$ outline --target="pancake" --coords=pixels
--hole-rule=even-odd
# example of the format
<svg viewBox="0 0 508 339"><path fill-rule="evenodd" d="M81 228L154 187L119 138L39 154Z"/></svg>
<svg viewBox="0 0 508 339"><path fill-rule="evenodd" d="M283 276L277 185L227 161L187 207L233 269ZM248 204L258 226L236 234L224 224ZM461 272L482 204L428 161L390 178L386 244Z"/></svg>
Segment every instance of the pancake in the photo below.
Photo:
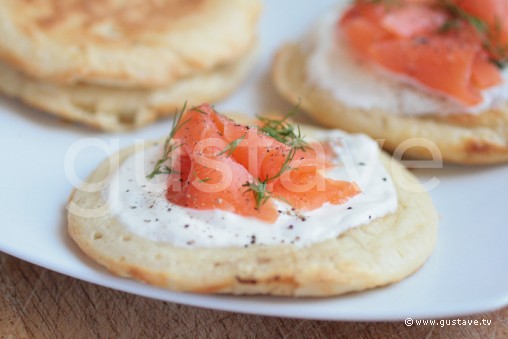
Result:
<svg viewBox="0 0 508 339"><path fill-rule="evenodd" d="M501 108L484 111L477 115L467 114L456 114L445 116L436 113L418 117L397 115L377 109L363 109L351 107L335 98L331 92L311 82L306 73L307 55L303 48L295 44L287 44L279 50L273 62L272 75L275 86L280 94L294 104L301 103L301 107L318 122L329 127L339 128L354 133L365 133L376 139L381 139L386 150L394 152L403 143L411 139L414 146L427 146L428 142L424 143L420 140L425 139L436 145L440 152L443 160L461 164L494 164L508 161L508 102L504 103ZM404 151L405 156L420 159L432 159L432 154L424 147L411 147Z"/></svg>
<svg viewBox="0 0 508 339"><path fill-rule="evenodd" d="M76 189L70 199L68 218L68 229L72 238L85 253L115 274L136 279L153 285L177 291L204 293L248 294L264 294L288 296L329 296L381 286L398 281L416 271L425 261L434 249L437 233L437 214L430 199L413 176L399 164L382 153L381 159L394 180L398 196L398 208L396 212L345 232L339 236L300 248L289 245L252 245L247 247L195 248L185 248L150 240L132 233L114 217L101 193ZM88 183L97 182L105 178L109 169L109 161L104 161L89 178ZM121 162L134 153L135 148L131 146L114 156ZM101 213L88 216L79 211L83 209L100 209ZM308 136L312 137L312 129L305 127L301 131ZM406 190L408 182L417 190Z"/></svg>
<svg viewBox="0 0 508 339"><path fill-rule="evenodd" d="M260 13L260 2L256 0L121 0L2 0L0 8L0 58L31 77L64 84L87 83L92 84L139 87L155 87L166 86L190 75L207 72L220 66L235 62L246 53L255 40L255 26Z"/></svg>
<svg viewBox="0 0 508 339"><path fill-rule="evenodd" d="M171 115L187 101L190 106L205 101L213 102L229 94L244 80L256 57L256 47L251 47L247 54L233 63L216 68L207 73L199 74L182 79L169 86L153 89L117 88L116 87L80 84L74 85L58 85L31 78L16 70L4 63L0 62L0 91L10 96L20 99L25 103L66 120L82 123L93 127L108 131L118 131L134 129L144 126L160 118Z"/></svg>

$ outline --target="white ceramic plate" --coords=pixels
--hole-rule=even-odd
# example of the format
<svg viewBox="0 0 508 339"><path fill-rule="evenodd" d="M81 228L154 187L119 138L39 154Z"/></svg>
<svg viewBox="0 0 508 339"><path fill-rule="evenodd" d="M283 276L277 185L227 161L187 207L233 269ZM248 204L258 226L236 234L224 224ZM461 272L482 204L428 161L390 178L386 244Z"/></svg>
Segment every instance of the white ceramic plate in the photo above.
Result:
<svg viewBox="0 0 508 339"><path fill-rule="evenodd" d="M155 139L166 134L170 125L167 120L132 134L103 134L81 127L63 123L49 116L2 97L0 101L0 177L0 250L49 269L90 282L143 296L190 305L239 312L301 318L347 320L394 320L408 318L436 318L488 311L508 305L508 197L508 166L478 167L452 167L416 172L423 181L435 176L442 181L431 193L441 216L439 238L435 252L422 269L404 281L384 288L332 298L308 298L304 299L261 297L208 296L170 292L113 276L83 255L67 236L64 206L72 188L64 173L64 158L69 146L74 142L83 138L98 138L106 142L118 140L121 147L129 145L138 138ZM261 60L249 81L229 100L217 106L221 111L238 111L252 114L268 109L288 110L289 106L275 94L267 73L271 57L277 46L285 41L298 39L309 27L334 1L322 0L310 2L278 0L266 2L260 29L262 45ZM89 149L78 157L75 171L84 179L107 155L97 149Z"/></svg>

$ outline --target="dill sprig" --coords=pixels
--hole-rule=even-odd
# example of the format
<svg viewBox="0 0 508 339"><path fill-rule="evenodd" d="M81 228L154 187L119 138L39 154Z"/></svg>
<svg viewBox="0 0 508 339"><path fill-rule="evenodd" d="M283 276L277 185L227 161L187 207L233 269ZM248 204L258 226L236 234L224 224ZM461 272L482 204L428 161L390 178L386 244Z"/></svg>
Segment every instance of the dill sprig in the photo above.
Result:
<svg viewBox="0 0 508 339"><path fill-rule="evenodd" d="M193 171L193 175L197 178L197 182L201 183L205 183L211 180L213 179L211 177L207 177L202 179L198 177L198 175L196 171Z"/></svg>
<svg viewBox="0 0 508 339"><path fill-rule="evenodd" d="M456 21L451 25L457 27L458 25L457 18L463 20L468 23L478 31L479 33L484 34L488 33L489 29L487 24L480 19L470 14L450 0L440 0L440 4L452 15L452 20L451 18L450 22ZM446 21L444 25L447 25Z"/></svg>
<svg viewBox="0 0 508 339"><path fill-rule="evenodd" d="M166 165L164 165L171 157L171 153L178 148L182 146L182 144L175 145L172 141L177 131L183 126L188 123L190 119L188 119L183 122L181 122L183 116L186 108L187 102L185 102L181 110L175 114L173 121L171 130L164 142L163 151L162 157L157 161L151 173L146 176L149 180L160 174L167 174L176 173L173 169Z"/></svg>
<svg viewBox="0 0 508 339"><path fill-rule="evenodd" d="M203 110L200 109L195 107L194 109L193 107L193 110L198 112L203 115L208 115L208 113L203 111ZM210 107L214 110L215 109L214 106L212 106Z"/></svg>
<svg viewBox="0 0 508 339"><path fill-rule="evenodd" d="M290 164L291 162L294 158L296 154L297 150L297 148L291 148L287 155L283 164L277 173L271 177L266 177L264 181L268 183L269 182L274 180L278 178L285 172L291 169Z"/></svg>
<svg viewBox="0 0 508 339"><path fill-rule="evenodd" d="M386 7L391 7L398 6L402 5L403 1L401 0L354 0L355 3L363 3L380 4L384 5Z"/></svg>
<svg viewBox="0 0 508 339"><path fill-rule="evenodd" d="M483 39L483 45L487 52L492 56L490 61L500 68L503 68L508 63L508 45L499 45L494 43L494 42L501 32L501 24L498 19L496 20L494 30L490 29L488 24L479 18L469 13L450 0L440 0L439 2L443 7L443 8L449 12L452 18L443 24L439 31L444 33L450 31L450 30L459 28L462 20L472 26Z"/></svg>
<svg viewBox="0 0 508 339"><path fill-rule="evenodd" d="M266 177L263 181L259 178L253 182L247 182L242 186L248 189L243 193L253 192L255 199L256 205L255 209L259 210L262 205L267 202L270 198L274 197L272 192L268 191L268 184L272 181L278 178L285 172L291 169L290 164L296 154L297 148L292 147L288 153L283 164L277 173L271 177Z"/></svg>
<svg viewBox="0 0 508 339"><path fill-rule="evenodd" d="M267 177L263 179L258 178L252 182L246 182L243 186L248 188L244 193L253 192L255 198L257 210L271 198L277 198L268 189L268 185L273 181L280 177L282 174L291 169L290 164L294 158L298 150L305 150L308 145L301 133L300 127L290 123L289 119L299 111L300 101L293 109L279 119L270 118L257 115L258 120L264 125L258 129L267 135L284 144L291 147L279 171L271 177Z"/></svg>
<svg viewBox="0 0 508 339"><path fill-rule="evenodd" d="M301 132L300 127L301 126L297 125L297 133L291 142L290 146L291 146L296 149L300 149L304 151L305 151L306 147L308 147L308 143L304 140L304 136L302 136Z"/></svg>
<svg viewBox="0 0 508 339"><path fill-rule="evenodd" d="M245 139L246 135L245 133L244 135L243 135L237 139L234 140L227 145L222 151L217 154L218 156L224 154L228 155L226 156L231 156L231 155L243 140Z"/></svg>
<svg viewBox="0 0 508 339"><path fill-rule="evenodd" d="M294 106L292 110L291 110L279 119L265 117L257 115L257 119L264 125L258 129L267 135L289 146L296 147L300 149L304 149L308 144L303 140L303 136L301 134L299 126L295 127L295 125L290 123L289 119L299 111L300 101L298 104Z"/></svg>
<svg viewBox="0 0 508 339"><path fill-rule="evenodd" d="M262 181L259 181L255 182L248 182L244 184L243 183L243 187L248 187L248 189L243 193L252 192L253 192L256 204L256 210L259 210L261 206L267 202L272 196L272 193L267 190L267 183Z"/></svg>
<svg viewBox="0 0 508 339"><path fill-rule="evenodd" d="M453 19L447 20L447 21L443 23L441 27L439 27L438 32L441 33L446 33L448 32L459 28L461 23L459 19L455 18Z"/></svg>

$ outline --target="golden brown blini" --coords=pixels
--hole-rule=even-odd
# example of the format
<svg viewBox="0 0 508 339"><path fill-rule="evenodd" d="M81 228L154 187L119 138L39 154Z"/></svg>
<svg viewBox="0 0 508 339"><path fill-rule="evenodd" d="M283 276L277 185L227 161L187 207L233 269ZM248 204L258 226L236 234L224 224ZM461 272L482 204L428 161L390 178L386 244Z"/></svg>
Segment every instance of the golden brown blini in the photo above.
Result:
<svg viewBox="0 0 508 339"><path fill-rule="evenodd" d="M133 278L151 284L173 290L203 293L264 294L291 296L329 296L381 286L401 280L416 271L432 253L436 239L438 218L428 194L407 191L396 184L398 199L398 208L396 212L345 232L339 236L301 248L290 245L254 245L247 247L203 248L184 248L165 243L152 241L132 233L113 216L100 192L90 193L78 189L73 192L70 202L76 208L107 208L103 216L83 217L69 209L68 228L70 235L85 253L117 275ZM396 183L403 178L418 186L416 179L399 164L382 154L381 159ZM89 182L96 182L104 178L108 170L108 163L104 161L89 178ZM127 148L118 154L121 162L134 153L135 148ZM312 134L310 129L304 128L303 133L308 136Z"/></svg>
<svg viewBox="0 0 508 339"><path fill-rule="evenodd" d="M162 0L158 1L138 0L1 0L0 5L0 59L33 78L64 84L85 83L99 85L159 87L169 85L191 75L209 72L218 67L235 62L242 57L253 44L255 39L255 28L261 9L259 0Z"/></svg>
<svg viewBox="0 0 508 339"><path fill-rule="evenodd" d="M369 110L351 107L335 98L328 90L321 88L310 81L306 73L307 54L301 46L294 44L287 44L279 50L273 62L272 74L274 83L279 93L291 102L295 104L301 101L301 107L317 121L326 126L338 128L355 133L365 133L376 139L384 140L383 146L386 150L393 151L403 142L412 138L425 138L437 145L445 161L463 164L488 164L504 162L508 161L508 101L504 104L502 108L486 111L478 115L464 114L456 114L445 116L437 114L418 117L396 115L376 109ZM426 148L413 147L406 150L405 155L415 158L429 158L430 154Z"/></svg>
<svg viewBox="0 0 508 339"><path fill-rule="evenodd" d="M59 85L34 79L27 76L0 61L0 91L6 94L19 99L30 105L67 120L78 122L107 131L118 131L138 128L148 124L162 117L172 115L186 100L190 106L206 101L212 102L229 94L244 80L256 57L256 48L252 47L246 56L233 63L216 68L207 73L197 74L180 80L168 86L154 89L117 88L109 86L89 85Z"/></svg>

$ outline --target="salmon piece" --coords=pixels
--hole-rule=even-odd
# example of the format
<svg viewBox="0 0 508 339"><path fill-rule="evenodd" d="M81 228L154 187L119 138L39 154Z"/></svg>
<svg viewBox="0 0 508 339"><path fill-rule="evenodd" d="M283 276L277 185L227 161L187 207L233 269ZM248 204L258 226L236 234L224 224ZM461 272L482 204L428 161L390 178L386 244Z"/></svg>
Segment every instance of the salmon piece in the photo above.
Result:
<svg viewBox="0 0 508 339"><path fill-rule="evenodd" d="M502 82L503 80L499 71L498 67L493 64L489 59L487 53L478 53L475 58L473 64L472 81L478 88L485 89L498 84Z"/></svg>
<svg viewBox="0 0 508 339"><path fill-rule="evenodd" d="M183 117L178 130L174 137L178 143L182 143L181 150L179 173L169 175L168 182L168 188L166 196L169 201L181 206L203 210L219 209L232 212L249 217L255 217L267 222L272 223L278 218L278 213L273 201L268 201L257 210L254 194L245 194L246 189L243 185L247 182L252 182L253 178L244 166L225 154L220 154L227 144L223 138L223 134L213 119L215 112L209 105L203 105L195 109L189 110Z"/></svg>
<svg viewBox="0 0 508 339"><path fill-rule="evenodd" d="M258 128L254 125L250 126L239 124L224 116L216 113L214 119L223 132L224 138L229 144L241 139L237 146L232 153L232 157L246 168L256 178L264 177L266 173L263 169L263 161L268 155L270 149L285 149L287 146L272 138L264 134L259 132Z"/></svg>
<svg viewBox="0 0 508 339"><path fill-rule="evenodd" d="M408 6L404 7L396 8L385 15L381 22L381 26L387 31L399 37L408 38L418 35L434 32L444 25L449 18L449 15L441 10L424 6Z"/></svg>
<svg viewBox="0 0 508 339"><path fill-rule="evenodd" d="M340 23L347 22L355 18L362 18L367 20L378 26L387 12L387 8L385 6L359 2L352 6L345 12L340 21Z"/></svg>
<svg viewBox="0 0 508 339"><path fill-rule="evenodd" d="M200 140L204 138L223 138L221 133L213 121L212 118L213 109L208 105L202 105L200 107L187 111L182 118L177 131L174 137L176 143L181 144L183 149L185 150L187 154L192 154L194 149Z"/></svg>
<svg viewBox="0 0 508 339"><path fill-rule="evenodd" d="M458 43L454 40L440 37L419 37L411 40L396 40L379 43L373 46L371 52L375 61L394 72L404 74L416 79L421 83L433 89L449 94L469 106L477 105L483 100L479 90L471 85L471 78L473 70L473 62L477 52L476 48Z"/></svg>
<svg viewBox="0 0 508 339"><path fill-rule="evenodd" d="M215 113L214 119L219 127L223 132L224 139L229 143L242 139L232 153L232 157L246 168L252 176L263 180L274 177L281 169L291 149L291 147L268 136L259 130L255 125L251 126L246 126L236 123L232 120L222 115ZM315 154L311 147L305 151L298 149L293 159L315 159ZM307 164L311 162L307 161Z"/></svg>
<svg viewBox="0 0 508 339"><path fill-rule="evenodd" d="M404 2L410 4L427 5L435 5L441 0L404 0Z"/></svg>
<svg viewBox="0 0 508 339"><path fill-rule="evenodd" d="M244 167L236 162L231 158L225 155L215 155L221 150L218 148L210 147L203 155L206 160L200 163L200 159L194 159L189 169L185 172L188 176L173 175L183 180L181 190L172 190L173 185L169 186L166 196L168 200L181 206L203 210L207 210L218 209L235 213L247 217L254 217L269 223L275 222L279 215L273 201L268 201L257 209L255 208L256 204L255 198L252 193L245 193L246 189L243 185L247 182L252 182L253 178ZM229 170L230 175L223 175L225 166ZM217 164L223 167L213 168ZM229 177L229 182L225 179Z"/></svg>
<svg viewBox="0 0 508 339"><path fill-rule="evenodd" d="M309 210L321 207L324 203L341 204L360 192L354 183L338 181L324 178L319 172L327 166L324 156L313 150L295 150L287 171L281 171L287 160L292 148L266 135L256 127L241 125L217 113L208 105L202 105L185 113L174 136L174 142L179 146L173 155L179 165L176 171L168 176L168 189L166 195L168 200L181 206L202 210L219 209L236 213L243 216L257 218L273 224L279 214L273 199L278 199L290 204L295 208ZM268 180L267 194L270 198L258 207L255 194L246 187L246 183L254 183ZM228 149L234 141L238 141L234 149Z"/></svg>
<svg viewBox="0 0 508 339"><path fill-rule="evenodd" d="M367 19L359 17L351 19L341 27L353 49L358 52L360 56L369 58L372 45L379 41L384 41L391 36L389 33L383 30L379 29L379 26Z"/></svg>
<svg viewBox="0 0 508 339"><path fill-rule="evenodd" d="M322 206L326 203L330 203L336 205L345 203L352 197L360 193L360 189L355 183L344 181L333 180L325 178L314 170L301 171L297 169L292 171L283 177L274 184L273 191L274 196L278 197L287 202L296 209L307 211L316 209Z"/></svg>
<svg viewBox="0 0 508 339"><path fill-rule="evenodd" d="M499 71L489 60L485 53L483 37L468 22L462 22L448 31L442 31L443 26L450 18L450 13L439 5L439 1L412 1L406 0L402 5L392 6L364 2L352 6L339 21L339 26L352 48L358 55L391 71L409 77L428 88L453 98L466 106L475 106L483 101L481 90L501 83L502 79ZM478 10L478 15L492 15L492 10L499 14L500 8L505 9L508 0L502 1L489 0L490 6L487 12L483 7L483 2L462 0L456 2L468 10Z"/></svg>
<svg viewBox="0 0 508 339"><path fill-rule="evenodd" d="M349 8L338 23L338 28L344 32L354 50L359 51L361 55L368 55L370 46L377 41L382 41L390 37L390 33L385 30L379 29L384 16L386 14L386 10L384 6L375 6L365 3L358 3L358 4Z"/></svg>

